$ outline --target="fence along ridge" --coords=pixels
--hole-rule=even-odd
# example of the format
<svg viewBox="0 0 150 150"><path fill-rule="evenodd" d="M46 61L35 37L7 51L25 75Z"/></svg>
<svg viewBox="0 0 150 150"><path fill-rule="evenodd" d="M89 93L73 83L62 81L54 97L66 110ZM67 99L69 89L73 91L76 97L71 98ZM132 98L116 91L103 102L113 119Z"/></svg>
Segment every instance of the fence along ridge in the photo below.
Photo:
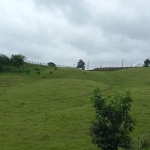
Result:
<svg viewBox="0 0 150 150"><path fill-rule="evenodd" d="M25 60L26 63L31 64L40 65L44 66L48 66L48 63L37 62L35 61ZM71 66L61 65L56 65L56 67L63 68L77 68L75 66Z"/></svg>

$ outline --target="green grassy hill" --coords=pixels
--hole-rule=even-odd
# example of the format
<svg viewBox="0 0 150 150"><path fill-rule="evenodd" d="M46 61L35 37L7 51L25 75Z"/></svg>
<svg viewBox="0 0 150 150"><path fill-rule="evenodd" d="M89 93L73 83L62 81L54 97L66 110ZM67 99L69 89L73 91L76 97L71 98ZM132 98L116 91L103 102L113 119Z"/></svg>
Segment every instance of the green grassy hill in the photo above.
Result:
<svg viewBox="0 0 150 150"><path fill-rule="evenodd" d="M91 143L91 138L89 134L89 130L90 122L94 119L95 113L90 101L91 94L96 87L100 87L104 96L118 90L121 94L130 89L134 101L131 114L138 120L138 124L131 136L135 138L139 135L150 130L150 121L149 117L150 113L150 91L149 93L150 80L149 76L150 72L150 68L137 68L108 72L96 72L84 71L76 69L62 68L58 68L56 71L54 68L31 65L27 65L23 67L30 70L30 74L23 71L22 73L15 69L7 70L0 73L0 149L3 150L75 150L79 149L82 150L98 150L96 146ZM40 75L34 70L37 66L40 70Z"/></svg>

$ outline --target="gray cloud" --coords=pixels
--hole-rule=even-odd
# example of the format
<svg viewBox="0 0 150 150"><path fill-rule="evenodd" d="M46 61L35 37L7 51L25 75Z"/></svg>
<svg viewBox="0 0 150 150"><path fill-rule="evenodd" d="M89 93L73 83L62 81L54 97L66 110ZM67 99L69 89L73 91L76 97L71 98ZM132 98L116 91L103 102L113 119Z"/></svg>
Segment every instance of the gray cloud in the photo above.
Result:
<svg viewBox="0 0 150 150"><path fill-rule="evenodd" d="M35 1L37 5L38 8L44 8L51 12L56 13L59 11L62 11L64 16L68 19L69 23L73 24L74 25L80 26L85 25L89 22L90 22L90 18L88 17L91 17L91 14L88 9L88 4L86 0L70 0L72 1L66 0L50 0L52 1L46 0L42 1L38 0L36 1Z"/></svg>
<svg viewBox="0 0 150 150"><path fill-rule="evenodd" d="M111 1L101 0L63 0L42 0L44 1L36 0L28 0L24 1L14 0L6 0L0 2L0 53L3 53L9 56L12 54L19 53L23 54L29 59L34 61L45 62L53 61L57 64L61 64L73 66L77 63L78 60L82 58L86 63L90 61L91 68L97 66L120 66L123 58L125 63L128 67L131 63L136 64L144 61L144 59L149 58L150 28L150 21L149 12L150 2L147 0L130 1L118 0Z"/></svg>

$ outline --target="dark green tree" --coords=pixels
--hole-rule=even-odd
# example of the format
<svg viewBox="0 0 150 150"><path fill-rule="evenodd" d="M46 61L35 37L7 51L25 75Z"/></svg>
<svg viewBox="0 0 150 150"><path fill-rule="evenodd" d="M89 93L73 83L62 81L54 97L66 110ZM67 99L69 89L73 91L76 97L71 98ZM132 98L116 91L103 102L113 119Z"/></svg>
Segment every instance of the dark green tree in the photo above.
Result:
<svg viewBox="0 0 150 150"><path fill-rule="evenodd" d="M8 66L10 62L9 59L10 58L3 54L0 54L0 72L4 66Z"/></svg>
<svg viewBox="0 0 150 150"><path fill-rule="evenodd" d="M129 112L131 107L132 100L130 92L127 92L125 96L121 96L120 94L116 93L111 97L105 98L103 98L101 94L99 89L95 89L92 99L93 105L95 109L96 113L96 118L94 122L92 124L90 128L90 132L92 137L92 142L97 145L97 147L102 149L103 150L118 150L119 147L126 149L129 149L132 145L132 140L128 134L134 130L134 125L136 125L136 121L132 118Z"/></svg>
<svg viewBox="0 0 150 150"><path fill-rule="evenodd" d="M56 67L56 64L52 62L50 62L49 61L48 66L55 67Z"/></svg>
<svg viewBox="0 0 150 150"><path fill-rule="evenodd" d="M22 54L18 54L16 55L12 55L10 59L11 64L15 67L19 69L21 68L19 67L23 65L25 60L25 56L21 55Z"/></svg>
<svg viewBox="0 0 150 150"><path fill-rule="evenodd" d="M147 58L144 62L144 67L149 67L150 63L150 60L148 59Z"/></svg>
<svg viewBox="0 0 150 150"><path fill-rule="evenodd" d="M77 65L77 68L82 68L80 69L85 70L85 64L83 60L81 59L80 59Z"/></svg>

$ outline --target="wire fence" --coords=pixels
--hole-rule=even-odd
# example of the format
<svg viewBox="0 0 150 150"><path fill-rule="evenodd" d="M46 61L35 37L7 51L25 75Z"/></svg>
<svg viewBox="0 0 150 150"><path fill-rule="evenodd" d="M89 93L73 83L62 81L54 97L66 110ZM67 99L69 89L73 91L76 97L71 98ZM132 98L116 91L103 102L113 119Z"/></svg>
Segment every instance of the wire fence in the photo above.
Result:
<svg viewBox="0 0 150 150"><path fill-rule="evenodd" d="M141 63L134 65L130 64L132 65L128 64L130 65L123 65L122 63L122 66L114 66L104 65L102 66L98 65L94 65L94 64L87 62L89 63L85 64L85 70L89 70L100 71L110 71L123 69L132 68L139 67L143 67L143 64ZM31 64L44 66L48 66L48 63L39 62L27 60L25 60L26 63ZM71 65L73 66L65 65L60 65L56 64L56 67L61 68L77 68L77 64ZM107 62L106 63L107 65Z"/></svg>
<svg viewBox="0 0 150 150"><path fill-rule="evenodd" d="M33 61L25 60L26 63L31 64L44 66L48 66L48 63L37 62ZM56 67L63 68L77 68L75 66L71 66L63 65L57 65L56 63Z"/></svg>

